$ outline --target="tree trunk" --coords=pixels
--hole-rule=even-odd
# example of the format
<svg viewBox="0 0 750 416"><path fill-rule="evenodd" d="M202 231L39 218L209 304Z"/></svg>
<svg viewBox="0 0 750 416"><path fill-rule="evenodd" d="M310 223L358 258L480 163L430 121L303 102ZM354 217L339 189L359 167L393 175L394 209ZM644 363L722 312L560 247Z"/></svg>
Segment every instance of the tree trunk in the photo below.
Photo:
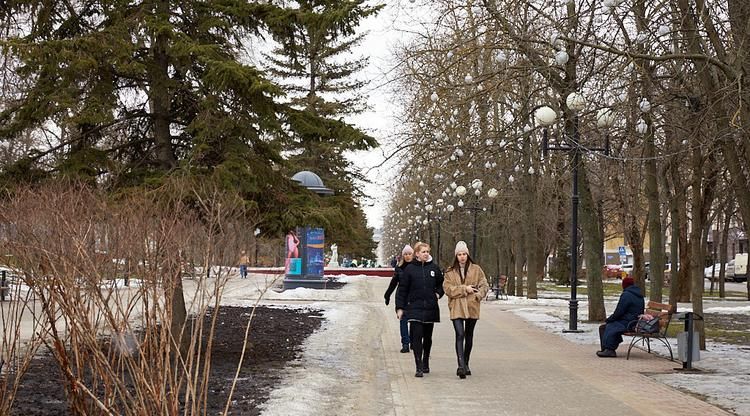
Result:
<svg viewBox="0 0 750 416"><path fill-rule="evenodd" d="M692 284L690 273L691 264L697 260L691 260L691 250L692 241L688 240L688 226L685 213L681 210L680 215L681 219L680 224L679 261L680 267L677 275L676 302L689 302Z"/></svg>
<svg viewBox="0 0 750 416"><path fill-rule="evenodd" d="M669 271L669 305L677 305L679 288L678 284L679 280L679 269L678 265L680 260L680 202L678 198L678 182L675 184L674 179L679 180L679 176L677 163L673 162L669 169L673 180L668 182L673 184L673 188L669 200L669 215L671 222L670 236L672 240L669 246L669 260L670 264Z"/></svg>
<svg viewBox="0 0 750 416"><path fill-rule="evenodd" d="M725 266L725 260L728 254L728 237L732 216L734 210L731 202L729 202L726 207L723 222L721 229L722 234L719 253L719 260L721 264L719 274L719 295L721 299L725 298L725 279L726 275Z"/></svg>
<svg viewBox="0 0 750 416"><path fill-rule="evenodd" d="M697 160L700 156L693 156L693 178L692 195L693 205L692 209L693 215L690 234L690 255L693 261L690 267L690 276L692 285L691 292L691 297L693 312L702 316L703 312L702 296L703 292L703 260L705 257L703 238L703 224L704 218L702 214L703 209L702 180L702 162ZM705 350L705 335L703 331L703 326L699 324L703 321L695 321L695 326L699 336L700 348ZM696 150L695 153L701 152Z"/></svg>
<svg viewBox="0 0 750 416"><path fill-rule="evenodd" d="M523 280L524 272L523 270L526 257L525 255L524 244L522 239L520 235L519 238L514 240L515 252L514 264L515 280L515 289L512 291L516 294L514 295L519 297L523 296Z"/></svg>
<svg viewBox="0 0 750 416"><path fill-rule="evenodd" d="M171 301L171 322L170 327L172 336L178 350L182 357L186 356L188 345L189 347L189 336L190 330L186 328L187 314L183 290L180 262L172 268L175 269L169 274L173 281L165 287L171 292L166 294Z"/></svg>
<svg viewBox="0 0 750 416"><path fill-rule="evenodd" d="M168 34L159 31L155 36L151 50L153 57L153 64L150 69L150 88L149 95L153 124L153 129L157 160L161 169L168 171L175 167L177 163L171 139L170 124L170 108L171 98L169 88L170 77L168 72L169 60L167 52L168 44ZM157 1L155 11L157 18L167 24L169 17L169 1Z"/></svg>
<svg viewBox="0 0 750 416"><path fill-rule="evenodd" d="M671 232L672 238L671 250L670 287L670 293L669 304L675 305L679 302L685 302L689 301L689 281L686 281L685 272L689 266L689 259L687 251L687 227L686 200L683 192L684 188L680 172L680 165L677 159L671 161L669 172L669 178L672 185L672 195L670 199Z"/></svg>
<svg viewBox="0 0 750 416"><path fill-rule="evenodd" d="M656 155L653 134L649 133L646 142L646 172L645 191L648 204L648 227L650 254L649 279L650 277L650 290L649 299L661 303L662 301L662 291L664 280L665 258L661 219L661 210L657 177Z"/></svg>
<svg viewBox="0 0 750 416"><path fill-rule="evenodd" d="M604 248L602 228L599 223L599 218L588 179L585 163L581 163L579 170L580 183L579 187L581 202L579 213L583 232L584 250L584 255L587 267L586 277L588 289L588 311L589 321L602 321L606 319L603 295L602 272L603 266L602 255ZM575 247L571 249L577 250L579 248Z"/></svg>
<svg viewBox="0 0 750 416"><path fill-rule="evenodd" d="M706 159L703 153L703 148L699 146L693 150L692 161L692 193L691 198L693 203L692 208L692 218L690 235L691 245L691 257L694 261L690 268L690 274L692 283L691 296L693 312L702 316L703 312L703 266L705 257L704 232L704 225L707 221L708 213L713 202L718 173L709 156L708 161L713 164L708 171L704 173ZM700 335L700 349L705 350L705 335L703 321L698 319L695 323L696 330Z"/></svg>

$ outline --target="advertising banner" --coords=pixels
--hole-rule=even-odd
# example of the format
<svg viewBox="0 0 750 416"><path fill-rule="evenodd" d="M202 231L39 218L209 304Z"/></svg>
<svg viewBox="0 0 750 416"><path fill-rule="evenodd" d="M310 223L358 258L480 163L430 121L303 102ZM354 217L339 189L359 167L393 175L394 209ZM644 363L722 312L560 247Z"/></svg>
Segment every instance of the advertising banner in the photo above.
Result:
<svg viewBox="0 0 750 416"><path fill-rule="evenodd" d="M324 265L325 261L324 254L324 228L306 228L306 259L306 268L305 273L306 277L317 277L322 278L324 274Z"/></svg>

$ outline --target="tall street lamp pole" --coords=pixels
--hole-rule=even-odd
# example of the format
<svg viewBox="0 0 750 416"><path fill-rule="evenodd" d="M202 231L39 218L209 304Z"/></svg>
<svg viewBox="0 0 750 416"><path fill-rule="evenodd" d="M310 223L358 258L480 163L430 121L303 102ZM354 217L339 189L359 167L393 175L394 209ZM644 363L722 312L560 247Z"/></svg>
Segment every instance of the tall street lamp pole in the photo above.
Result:
<svg viewBox="0 0 750 416"><path fill-rule="evenodd" d="M476 179L472 182L471 186L474 190L475 199L470 207L463 207L464 203L460 199L458 203L459 207L472 212L473 216L472 233L472 246L471 251L475 257L477 254L476 248L477 246L477 217L478 213L485 210L485 208L479 206L479 197L481 194L481 188L483 184L481 180ZM458 186L456 189L456 194L460 197L464 196L467 192L466 188L462 186ZM488 191L488 196L493 199L498 195L498 191L493 188Z"/></svg>
<svg viewBox="0 0 750 416"><path fill-rule="evenodd" d="M578 282L577 274L578 262L578 210L579 204L578 181L578 168L580 161L580 156L583 151L601 151L609 155L609 142L608 137L604 148L581 148L580 144L578 112L584 109L586 104L584 97L575 91L567 96L566 103L567 107L574 112L573 127L573 137L566 137L568 142L553 146L549 146L548 127L555 123L557 116L556 112L551 108L546 106L539 108L534 112L537 123L544 126L542 147L545 157L549 150L570 152L573 166L572 175L572 193L571 200L572 204L571 245L571 268L570 275L571 293L569 303L569 328L563 332L582 332L577 328L578 316L577 286ZM610 109L601 109L597 115L597 126L602 127L610 127L614 122L614 116Z"/></svg>

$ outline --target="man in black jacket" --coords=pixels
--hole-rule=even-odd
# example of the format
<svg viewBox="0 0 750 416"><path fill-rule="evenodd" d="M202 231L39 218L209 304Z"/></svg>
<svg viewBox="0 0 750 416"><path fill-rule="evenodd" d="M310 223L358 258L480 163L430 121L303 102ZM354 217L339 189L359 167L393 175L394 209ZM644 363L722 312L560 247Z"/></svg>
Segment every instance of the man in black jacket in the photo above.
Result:
<svg viewBox="0 0 750 416"><path fill-rule="evenodd" d="M628 276L622 280L623 293L621 295L615 310L606 320L606 324L601 325L599 328L601 350L596 353L598 357L616 357L616 350L619 345L623 341L622 334L632 329L637 321L639 315L643 314L645 305L644 298L640 288L634 284L633 278Z"/></svg>

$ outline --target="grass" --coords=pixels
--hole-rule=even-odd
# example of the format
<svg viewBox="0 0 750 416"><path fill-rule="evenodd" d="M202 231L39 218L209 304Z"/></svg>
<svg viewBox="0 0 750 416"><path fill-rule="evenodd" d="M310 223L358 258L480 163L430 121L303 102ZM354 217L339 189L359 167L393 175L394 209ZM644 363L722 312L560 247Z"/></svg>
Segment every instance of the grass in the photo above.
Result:
<svg viewBox="0 0 750 416"><path fill-rule="evenodd" d="M559 286L549 282L541 282L537 287L539 291L553 292L563 294L570 294L570 286ZM605 297L618 297L623 292L618 280L618 284L608 283L605 281L603 285L603 293ZM725 296L724 300L734 300L730 298L738 298L736 300L747 300L747 293L738 291L725 291ZM709 291L704 291L703 300L723 300L718 295L718 289L715 289L713 294L709 294ZM577 289L578 296L588 296L588 287L579 285ZM662 290L662 295L665 300L669 299L670 288L665 286ZM645 298L648 298L650 286L647 285Z"/></svg>

